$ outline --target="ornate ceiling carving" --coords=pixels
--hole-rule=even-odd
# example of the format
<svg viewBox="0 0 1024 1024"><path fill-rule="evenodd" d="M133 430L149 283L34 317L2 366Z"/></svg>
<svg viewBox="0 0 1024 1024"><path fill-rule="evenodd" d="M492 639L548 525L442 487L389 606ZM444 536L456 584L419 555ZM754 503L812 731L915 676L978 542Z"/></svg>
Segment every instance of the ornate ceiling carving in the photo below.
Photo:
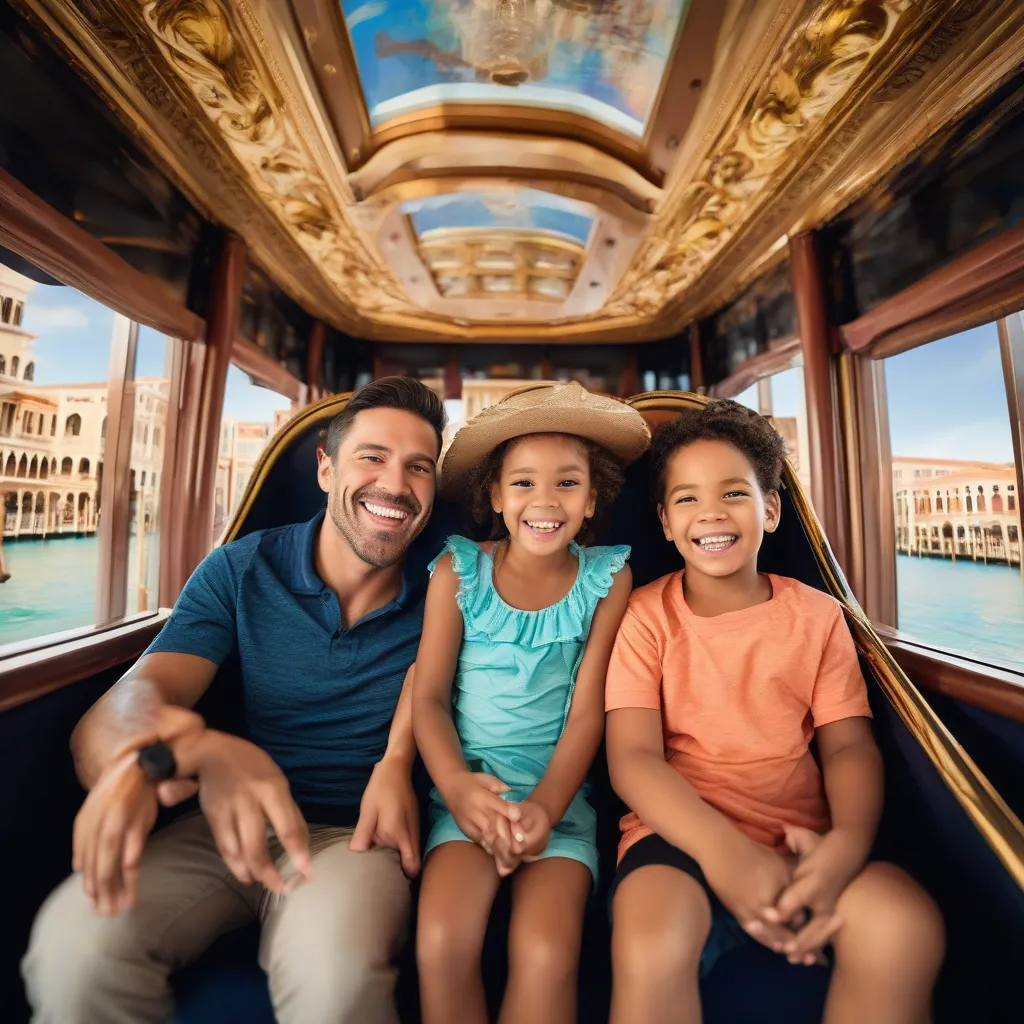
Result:
<svg viewBox="0 0 1024 1024"><path fill-rule="evenodd" d="M674 140L675 161L662 188L650 182L638 189L638 174L595 141L588 165L585 142L534 138L526 145L490 124L482 136L498 149L489 168L477 149L459 142L473 135L464 123L451 131L452 146L438 145L438 131L390 143L399 160L382 148L374 160L389 167L376 199L357 184L372 167L347 175L339 142L309 62L308 40L285 0L14 0L44 27L75 65L151 148L173 179L208 215L241 234L266 270L309 311L352 332L397 339L554 338L575 341L663 336L720 302L758 271L789 232L819 224L844 206L873 179L996 84L1018 58L1024 11L1016 0L731 0L722 22L715 66L686 138ZM361 212L399 187L414 188L418 179L458 178L460 153L462 178L520 170L522 180L545 176L632 210L645 235L600 309L559 322L487 324L441 316L410 294Z"/></svg>

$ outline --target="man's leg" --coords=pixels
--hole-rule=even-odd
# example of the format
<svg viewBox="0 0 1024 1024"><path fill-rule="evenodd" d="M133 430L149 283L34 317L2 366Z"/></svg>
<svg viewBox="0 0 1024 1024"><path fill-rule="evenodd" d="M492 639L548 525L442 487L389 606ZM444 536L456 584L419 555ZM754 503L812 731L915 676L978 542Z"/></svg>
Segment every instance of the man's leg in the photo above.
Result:
<svg viewBox="0 0 1024 1024"><path fill-rule="evenodd" d="M353 830L311 827L314 878L284 896L267 897L259 962L269 976L274 1011L279 1024L397 1024L394 993L397 970L395 962L405 937L411 903L410 888L396 851L376 848L361 854L348 849Z"/></svg>
<svg viewBox="0 0 1024 1024"><path fill-rule="evenodd" d="M171 997L167 976L174 969L199 957L220 934L256 920L262 886L243 886L232 877L217 850L205 818L198 813L176 821L149 840L140 865L137 906L112 918L97 915L85 896L80 875L72 875L53 892L37 914L22 969L35 1024L164 1024L171 1017Z"/></svg>

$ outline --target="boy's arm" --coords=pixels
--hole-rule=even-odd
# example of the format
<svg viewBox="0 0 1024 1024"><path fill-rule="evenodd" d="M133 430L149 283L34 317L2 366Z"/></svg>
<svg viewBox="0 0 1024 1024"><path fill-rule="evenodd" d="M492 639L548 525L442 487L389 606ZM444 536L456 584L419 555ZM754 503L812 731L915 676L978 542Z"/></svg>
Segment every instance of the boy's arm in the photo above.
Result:
<svg viewBox="0 0 1024 1024"><path fill-rule="evenodd" d="M465 763L459 738L451 714L451 693L465 625L457 601L459 581L448 555L438 562L427 590L422 637L416 660L412 707L412 719L415 741L432 780L461 829L476 842L490 829L495 813L517 819L518 808L502 800L498 794L509 789L504 783L490 776L471 772Z"/></svg>
<svg viewBox="0 0 1024 1024"><path fill-rule="evenodd" d="M883 778L881 758L866 717L851 717L822 726L815 732L833 827L795 869L793 882L781 896L775 908L778 919L787 920L804 908L810 908L819 924L831 914L839 896L865 864L876 834L883 803ZM802 954L806 944L809 952L818 944L811 941L814 920L807 927L809 933L794 947Z"/></svg>
<svg viewBox="0 0 1024 1024"><path fill-rule="evenodd" d="M606 742L610 776L614 789L647 827L694 858L702 868L709 885L751 936L778 952L792 935L781 922L764 920L759 914L765 898L773 902L791 879L791 868L779 854L748 839L729 819L703 800L689 783L665 761L661 712L645 708L621 708L608 712Z"/></svg>
<svg viewBox="0 0 1024 1024"><path fill-rule="evenodd" d="M609 658L632 587L631 571L627 564L615 575L609 592L597 605L583 657L578 672L566 725L557 743L548 768L526 803L539 805L547 819L548 831L561 820L585 779L601 741L605 725L604 688ZM528 834L524 840L512 846L516 853L538 853ZM524 805L524 825L529 825L532 810Z"/></svg>

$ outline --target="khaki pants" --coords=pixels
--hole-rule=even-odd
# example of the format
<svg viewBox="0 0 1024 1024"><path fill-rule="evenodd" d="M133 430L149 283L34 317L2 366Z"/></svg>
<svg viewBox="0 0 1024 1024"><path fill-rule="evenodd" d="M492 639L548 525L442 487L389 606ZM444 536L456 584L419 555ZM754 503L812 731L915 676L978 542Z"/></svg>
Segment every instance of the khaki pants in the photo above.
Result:
<svg viewBox="0 0 1024 1024"><path fill-rule="evenodd" d="M169 972L198 958L221 934L261 919L260 965L267 972L275 1014L280 1024L394 1024L395 959L403 942L410 905L410 889L395 851L378 849L356 854L348 848L353 829L310 827L315 878L282 897L268 896L261 885L242 885L232 877L218 852L205 818L197 813L178 820L151 838L141 863L137 907L112 918L96 915L85 897L80 876L74 874L53 892L37 914L22 969L36 1024L164 1024L172 1014ZM270 851L276 858L281 849L274 839Z"/></svg>

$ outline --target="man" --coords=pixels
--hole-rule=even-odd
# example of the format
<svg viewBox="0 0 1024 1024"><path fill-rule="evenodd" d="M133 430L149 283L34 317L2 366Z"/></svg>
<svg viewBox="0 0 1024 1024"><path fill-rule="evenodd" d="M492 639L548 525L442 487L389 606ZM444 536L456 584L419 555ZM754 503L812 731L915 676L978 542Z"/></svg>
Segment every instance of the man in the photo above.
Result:
<svg viewBox="0 0 1024 1024"><path fill-rule="evenodd" d="M402 941L410 902L408 877L419 869L418 811L410 777L414 751L408 679L422 627L425 573L406 563L406 553L431 516L445 414L440 400L417 380L387 377L361 389L329 426L317 473L328 507L310 522L252 534L212 552L191 576L163 630L136 665L84 717L71 739L77 770L89 793L74 825L74 874L51 895L38 914L22 970L38 1024L146 1024L170 1019L169 972L201 955L218 936L257 919L263 924L259 961L268 974L275 1014L282 1024L395 1022L393 961ZM253 742L207 728L192 708L229 656L239 660L248 730ZM200 807L148 839L159 810L199 791Z"/></svg>

